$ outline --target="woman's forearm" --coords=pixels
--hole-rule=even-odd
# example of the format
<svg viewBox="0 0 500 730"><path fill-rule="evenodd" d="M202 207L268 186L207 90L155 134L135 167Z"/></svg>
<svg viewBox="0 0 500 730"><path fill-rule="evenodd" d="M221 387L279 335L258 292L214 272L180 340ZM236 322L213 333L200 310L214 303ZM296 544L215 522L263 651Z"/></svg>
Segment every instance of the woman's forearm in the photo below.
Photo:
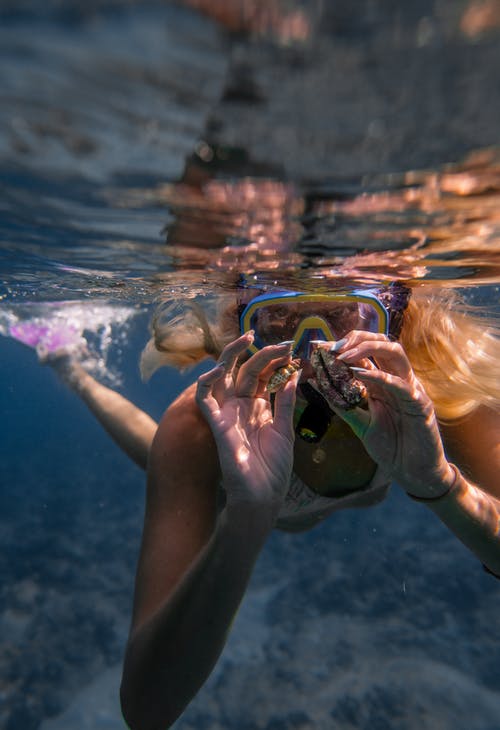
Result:
<svg viewBox="0 0 500 730"><path fill-rule="evenodd" d="M121 691L122 707L125 718L133 730L164 730L177 719L208 677L224 647L230 627L246 589L255 563L269 532L269 528L256 512L245 510L240 519L222 512L210 540L167 601L154 615L132 631L126 653Z"/></svg>
<svg viewBox="0 0 500 730"><path fill-rule="evenodd" d="M122 395L97 381L75 361L65 365L65 370L59 369L59 373L64 380L79 396L114 441L139 467L146 470L149 452L158 424L147 414Z"/></svg>
<svg viewBox="0 0 500 730"><path fill-rule="evenodd" d="M442 522L451 530L462 543L466 545L491 572L500 577L500 502L470 482L457 470L457 476L456 481L451 490L442 498L427 500L420 500L439 517Z"/></svg>

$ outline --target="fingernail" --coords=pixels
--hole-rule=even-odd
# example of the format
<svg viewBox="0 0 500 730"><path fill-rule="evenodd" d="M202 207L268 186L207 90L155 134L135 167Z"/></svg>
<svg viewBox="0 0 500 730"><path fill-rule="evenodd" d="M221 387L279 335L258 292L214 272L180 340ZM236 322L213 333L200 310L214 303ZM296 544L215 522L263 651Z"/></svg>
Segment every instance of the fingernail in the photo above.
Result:
<svg viewBox="0 0 500 730"><path fill-rule="evenodd" d="M294 340L290 340L286 341L283 341L279 343L278 342L278 346L290 346L294 344Z"/></svg>
<svg viewBox="0 0 500 730"><path fill-rule="evenodd" d="M354 366L348 366L350 370L361 373L366 373L370 371L366 368Z"/></svg>
<svg viewBox="0 0 500 730"><path fill-rule="evenodd" d="M339 340L338 340L331 346L330 351L331 352L336 352L342 348L346 343L347 342L347 338L343 338Z"/></svg>
<svg viewBox="0 0 500 730"><path fill-rule="evenodd" d="M335 356L339 360L343 360L348 357L352 357L354 350L351 350L349 349Z"/></svg>

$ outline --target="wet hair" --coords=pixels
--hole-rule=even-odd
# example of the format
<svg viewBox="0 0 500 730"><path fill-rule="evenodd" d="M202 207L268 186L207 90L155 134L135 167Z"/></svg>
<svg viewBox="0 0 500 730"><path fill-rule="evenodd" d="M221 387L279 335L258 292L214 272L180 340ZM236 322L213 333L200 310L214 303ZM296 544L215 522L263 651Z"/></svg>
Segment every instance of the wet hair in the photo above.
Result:
<svg viewBox="0 0 500 730"><path fill-rule="evenodd" d="M457 420L469 414L481 404L496 410L500 407L500 380L498 376L498 367L500 360L500 335L498 324L484 314L483 310L466 305L453 290L422 288L413 289L412 296L405 314L400 340L409 358L415 373L424 386L434 405L438 418L443 422Z"/></svg>
<svg viewBox="0 0 500 730"><path fill-rule="evenodd" d="M145 381L149 380L156 370L164 366L170 366L184 372L207 358L217 359L225 345L237 337L239 333L234 294L221 295L215 299L204 298L203 305L195 299L182 298L175 301L167 301L159 305L152 318L151 327L152 336L141 354L140 363L141 378Z"/></svg>
<svg viewBox="0 0 500 730"><path fill-rule="evenodd" d="M498 377L498 364L500 360L500 342L498 326L480 312L462 301L454 290L423 286L412 287L411 298L401 288L401 296L406 296L402 315L399 305L397 327L400 331L399 338L419 379L433 402L438 418L443 422L461 419L482 404L494 409L500 407L500 383ZM234 292L220 296L207 307L192 299L162 304L153 317L151 338L141 356L140 366L143 379L147 380L160 367L168 365L183 371L207 358L217 359L224 346L239 336L238 302Z"/></svg>

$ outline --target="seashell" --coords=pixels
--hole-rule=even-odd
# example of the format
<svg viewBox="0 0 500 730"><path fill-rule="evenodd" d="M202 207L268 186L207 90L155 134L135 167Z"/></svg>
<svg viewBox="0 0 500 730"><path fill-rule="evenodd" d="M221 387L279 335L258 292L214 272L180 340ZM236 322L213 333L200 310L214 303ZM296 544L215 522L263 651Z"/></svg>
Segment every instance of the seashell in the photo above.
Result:
<svg viewBox="0 0 500 730"><path fill-rule="evenodd" d="M266 389L269 393L274 393L281 389L293 374L301 368L301 363L300 359L293 359L286 365L276 370L269 379Z"/></svg>
<svg viewBox="0 0 500 730"><path fill-rule="evenodd" d="M335 353L323 347L317 347L311 354L310 362L314 372L316 385L323 396L332 405L345 410L349 410L365 403L367 394L365 385L354 377L353 373L347 364L337 358Z"/></svg>

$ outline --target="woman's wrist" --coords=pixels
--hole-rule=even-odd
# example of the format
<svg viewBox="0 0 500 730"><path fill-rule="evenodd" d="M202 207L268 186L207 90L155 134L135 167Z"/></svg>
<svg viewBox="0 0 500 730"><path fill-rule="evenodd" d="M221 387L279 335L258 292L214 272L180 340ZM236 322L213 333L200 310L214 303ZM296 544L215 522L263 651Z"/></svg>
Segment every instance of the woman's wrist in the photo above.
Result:
<svg viewBox="0 0 500 730"><path fill-rule="evenodd" d="M284 497L271 489L259 489L254 485L242 484L232 479L230 480L222 480L221 491L224 496L224 507L219 514L220 518L241 533L267 535L275 526L284 501Z"/></svg>
<svg viewBox="0 0 500 730"><path fill-rule="evenodd" d="M88 382L93 380L90 375L75 358L70 355L63 355L48 362L64 383L78 393L84 390Z"/></svg>
<svg viewBox="0 0 500 730"><path fill-rule="evenodd" d="M265 540L274 527L277 517L276 510L273 505L253 500L234 500L228 499L224 508L220 514L221 526L228 530L233 530L245 539L249 539L253 538Z"/></svg>
<svg viewBox="0 0 500 730"><path fill-rule="evenodd" d="M417 497L416 501L421 502L437 516L478 558L495 577L500 578L499 533L499 516L500 512L498 500L468 480L455 465L451 465L455 473L456 477L447 492L435 498L425 498Z"/></svg>
<svg viewBox="0 0 500 730"><path fill-rule="evenodd" d="M289 477L283 477L282 483L266 484L257 476L251 480L233 475L222 479L222 489L226 496L225 505L225 511L230 519L235 522L242 522L250 526L256 526L266 525L270 531L274 527L285 498L286 491L281 484L289 484Z"/></svg>
<svg viewBox="0 0 500 730"><path fill-rule="evenodd" d="M452 494L461 480L462 476L460 470L453 464L447 461L446 466L446 473L442 480L437 485L427 488L417 495L410 490L405 490L407 494L412 500L420 502L436 502L444 499Z"/></svg>

